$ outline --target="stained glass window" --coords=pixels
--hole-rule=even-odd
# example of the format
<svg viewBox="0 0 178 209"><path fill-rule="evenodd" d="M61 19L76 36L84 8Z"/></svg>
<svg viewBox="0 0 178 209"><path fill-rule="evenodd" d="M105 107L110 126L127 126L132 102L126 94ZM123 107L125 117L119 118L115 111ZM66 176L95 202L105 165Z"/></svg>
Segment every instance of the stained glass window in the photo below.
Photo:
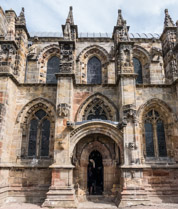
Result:
<svg viewBox="0 0 178 209"><path fill-rule="evenodd" d="M158 121L157 122L157 136L158 140L159 156L162 157L166 157L167 155L166 145L165 138L164 125L162 121L160 120Z"/></svg>
<svg viewBox="0 0 178 209"><path fill-rule="evenodd" d="M154 157L155 153L154 155L154 149L153 134L153 128L152 124L147 122L146 124L145 122L145 130L146 146L146 153L147 157Z"/></svg>
<svg viewBox="0 0 178 209"><path fill-rule="evenodd" d="M107 120L107 118L106 113L101 106L98 105L100 104L96 104L90 111L88 115L87 120L97 119L106 120Z"/></svg>
<svg viewBox="0 0 178 209"><path fill-rule="evenodd" d="M29 141L28 152L28 156L36 156L36 147L37 137L37 133L38 121L36 119L32 119L30 125Z"/></svg>
<svg viewBox="0 0 178 209"><path fill-rule="evenodd" d="M101 62L97 57L93 57L88 61L87 70L87 83L90 84L101 84L102 79L101 66Z"/></svg>
<svg viewBox="0 0 178 209"><path fill-rule="evenodd" d="M138 83L143 83L142 74L142 67L141 63L137 58L133 58L134 70L135 73L139 75L137 76L136 80L136 84L137 83L140 84Z"/></svg>
<svg viewBox="0 0 178 209"><path fill-rule="evenodd" d="M36 156L34 157L44 156L48 156L49 154L49 148L50 130L50 122L47 118L47 115L45 111L41 109L34 113L33 118L30 122L29 139L28 152L28 156L31 157Z"/></svg>
<svg viewBox="0 0 178 209"><path fill-rule="evenodd" d="M48 156L49 152L49 145L50 129L50 121L48 120L44 120L42 124L42 132L41 136L42 134L41 138L42 136L41 143L41 156Z"/></svg>
<svg viewBox="0 0 178 209"><path fill-rule="evenodd" d="M43 110L42 109L38 110L35 114L38 118L40 121L46 114L47 113Z"/></svg>
<svg viewBox="0 0 178 209"><path fill-rule="evenodd" d="M54 56L52 57L48 60L47 67L46 83L57 83L56 77L55 74L59 72L59 62L60 62L58 57Z"/></svg>
<svg viewBox="0 0 178 209"><path fill-rule="evenodd" d="M145 132L146 156L148 157L166 157L167 155L166 143L165 138L164 125L163 121L160 116L158 112L158 111L154 110L149 111L146 116L145 118L145 122L144 126L145 128ZM156 146L158 150L153 149L155 148Z"/></svg>

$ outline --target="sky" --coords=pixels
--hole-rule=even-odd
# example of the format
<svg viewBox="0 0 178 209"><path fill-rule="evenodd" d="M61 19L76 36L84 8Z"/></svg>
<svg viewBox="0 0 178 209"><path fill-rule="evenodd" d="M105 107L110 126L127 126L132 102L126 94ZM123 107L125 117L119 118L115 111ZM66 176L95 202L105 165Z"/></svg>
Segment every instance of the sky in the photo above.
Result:
<svg viewBox="0 0 178 209"><path fill-rule="evenodd" d="M69 10L69 6L73 6L74 23L78 25L78 31L84 33L88 32L91 33L95 32L96 33L112 33L117 20L118 9L121 9L122 11L123 18L127 21L127 25L130 26L130 32L135 33L161 33L163 29L164 19L164 10L167 8L174 22L178 21L178 0L0 0L0 5L4 11L12 8L18 16L23 6L25 9L25 13L28 31L30 32L62 32L61 25L65 23Z"/></svg>

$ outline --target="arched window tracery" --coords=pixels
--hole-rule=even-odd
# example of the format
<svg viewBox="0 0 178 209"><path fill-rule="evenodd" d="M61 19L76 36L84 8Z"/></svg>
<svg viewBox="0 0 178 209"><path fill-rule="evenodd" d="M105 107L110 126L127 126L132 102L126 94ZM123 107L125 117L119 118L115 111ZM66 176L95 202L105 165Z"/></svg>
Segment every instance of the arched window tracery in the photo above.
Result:
<svg viewBox="0 0 178 209"><path fill-rule="evenodd" d="M90 84L101 84L102 80L102 74L101 61L95 56L91 58L90 58L87 65L87 83Z"/></svg>
<svg viewBox="0 0 178 209"><path fill-rule="evenodd" d="M166 145L165 134L164 123L157 110L152 109L146 114L144 122L145 136L146 158L147 157L166 157L167 155L167 150Z"/></svg>
<svg viewBox="0 0 178 209"><path fill-rule="evenodd" d="M142 72L142 65L139 59L138 59L134 57L133 57L134 71L137 75L138 74L137 78L136 79L136 83L140 84L143 83Z"/></svg>
<svg viewBox="0 0 178 209"><path fill-rule="evenodd" d="M46 84L47 83L55 83L53 84L57 83L56 77L55 74L59 72L59 68L60 62L59 58L56 56L51 57L48 61L47 66Z"/></svg>
<svg viewBox="0 0 178 209"><path fill-rule="evenodd" d="M31 157L38 157L42 156L43 157L47 157L49 154L49 149L50 131L50 122L48 116L44 110L40 109L34 113L31 120L30 121L29 135L28 148L28 156Z"/></svg>
<svg viewBox="0 0 178 209"><path fill-rule="evenodd" d="M108 120L112 120L113 118L112 112L109 106L105 104L105 102L99 98L96 98L94 99L86 106L83 117L83 120L91 120L95 119Z"/></svg>

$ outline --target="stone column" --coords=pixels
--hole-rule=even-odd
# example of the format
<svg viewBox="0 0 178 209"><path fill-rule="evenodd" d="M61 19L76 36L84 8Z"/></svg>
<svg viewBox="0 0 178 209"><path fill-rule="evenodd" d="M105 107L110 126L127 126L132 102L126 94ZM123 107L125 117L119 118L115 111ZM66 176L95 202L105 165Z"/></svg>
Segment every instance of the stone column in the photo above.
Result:
<svg viewBox="0 0 178 209"><path fill-rule="evenodd" d="M73 81L74 77L73 70L73 55L74 43L70 41L63 41L59 43L60 47L60 64L59 73L55 76L57 76L57 85L56 106L57 112L55 132L54 155L54 164L50 167L52 170L52 179L51 186L48 193L47 192L47 197L43 205L49 207L72 208L70 207L76 208L76 200L75 193L73 185L73 170L74 166L71 164L69 152L70 148L69 138L70 140L70 129L68 126L72 120L73 92Z"/></svg>
<svg viewBox="0 0 178 209"><path fill-rule="evenodd" d="M136 103L135 105L136 97L136 74L134 73L133 60L133 42L127 41L129 42L120 42L118 45L117 69L118 73L118 91L120 92L119 99L120 113L120 117L124 122L125 120L125 125L123 128L124 153L124 164L126 165L133 164L133 159L131 159L131 155L133 158L133 149L129 149L129 143L135 143L134 147L136 147L136 142L135 135L136 130L135 126L136 118Z"/></svg>

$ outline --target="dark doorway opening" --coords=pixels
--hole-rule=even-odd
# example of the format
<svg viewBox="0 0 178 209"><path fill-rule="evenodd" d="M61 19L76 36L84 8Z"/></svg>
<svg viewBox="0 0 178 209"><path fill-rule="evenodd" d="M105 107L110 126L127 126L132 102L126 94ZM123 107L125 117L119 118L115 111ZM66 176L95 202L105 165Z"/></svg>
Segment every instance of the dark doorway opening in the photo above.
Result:
<svg viewBox="0 0 178 209"><path fill-rule="evenodd" d="M89 156L88 171L88 190L90 195L102 195L103 191L103 170L102 155L96 150L95 150L91 152Z"/></svg>

